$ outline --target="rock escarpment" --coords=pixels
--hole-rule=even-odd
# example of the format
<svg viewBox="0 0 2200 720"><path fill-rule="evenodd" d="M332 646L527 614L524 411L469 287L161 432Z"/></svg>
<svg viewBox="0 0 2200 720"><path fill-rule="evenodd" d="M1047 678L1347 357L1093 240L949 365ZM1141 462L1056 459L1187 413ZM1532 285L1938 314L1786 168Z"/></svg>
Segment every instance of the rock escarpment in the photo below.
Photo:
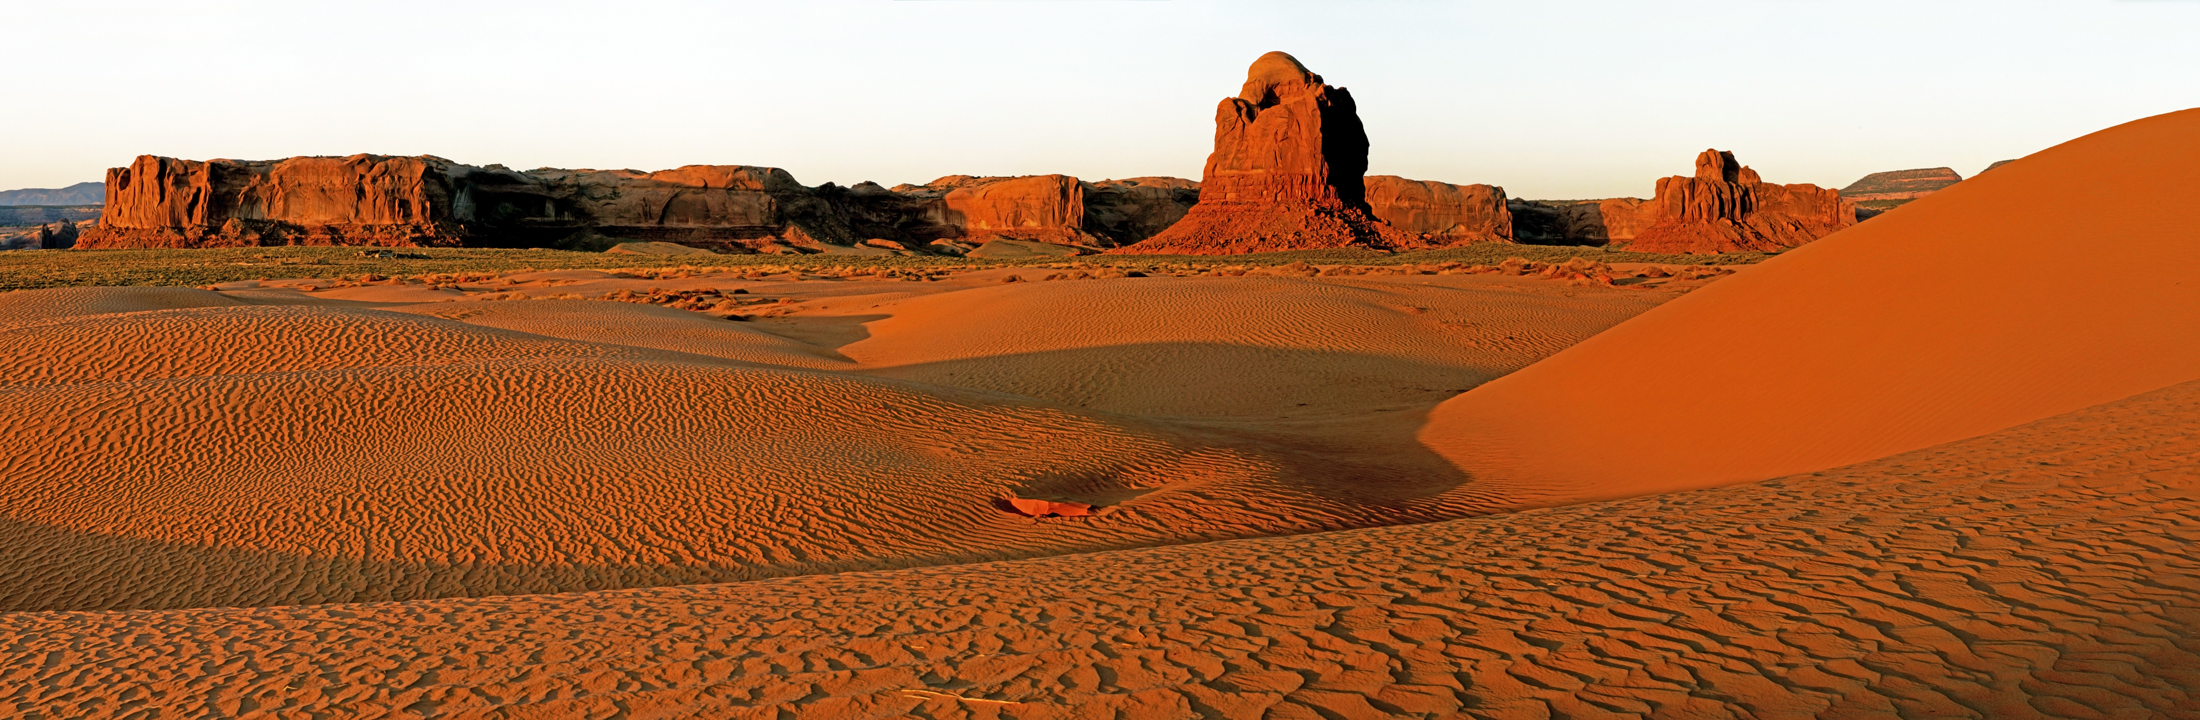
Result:
<svg viewBox="0 0 2200 720"><path fill-rule="evenodd" d="M940 239L962 248L997 239L1034 241L1098 249L1143 240L1180 218L1198 198L1197 183L1170 177L1086 183L1065 175L1010 177L949 176L924 185L804 186L783 169L753 166L689 166L665 171L540 169L518 172L496 164L480 168L439 158L359 155L344 158L304 157L273 161L194 161L148 156L110 172L103 226L86 234L84 247L222 247L301 244L327 245L549 247L608 247L621 241L674 243L722 252L812 252L867 243L875 247L922 248Z"/></svg>
<svg viewBox="0 0 2200 720"><path fill-rule="evenodd" d="M1646 202L1622 199L1600 201L1597 209L1611 241L1633 251L1679 253L1711 253L1745 251L1774 251L1798 246L1856 224L1855 204L1842 199L1838 191L1809 184L1784 185L1764 182L1753 169L1740 165L1729 151L1708 150L1698 156L1695 176L1673 176L1659 180L1655 199Z"/></svg>
<svg viewBox="0 0 2200 720"><path fill-rule="evenodd" d="M1200 198L1200 182L1170 177L1139 177L1117 180L1104 180L1084 184L1086 231L1112 245L1128 245L1147 239L1164 231L1182 219Z"/></svg>
<svg viewBox="0 0 2200 720"><path fill-rule="evenodd" d="M1363 177L1367 164L1368 140L1348 90L1330 86L1288 54L1272 51L1253 63L1239 95L1222 100L1217 109L1214 149L1204 168L1199 200L1183 219L1156 236L1120 251L1140 253L1220 254L1353 246L1388 246L1405 241L1404 236L1373 216L1367 206Z"/></svg>
<svg viewBox="0 0 2200 720"><path fill-rule="evenodd" d="M923 185L901 185L891 189L892 198L874 195L874 203L885 203L893 209L884 215L897 218L897 228L877 233L882 238L922 241L950 239L979 243L996 238L1027 240L1075 245L1091 244L1093 240L1084 230L1085 202L1083 184L1075 178L1059 174L1009 177L946 176Z"/></svg>
<svg viewBox="0 0 2200 720"><path fill-rule="evenodd" d="M1514 242L1514 222L1503 188L1489 185L1456 185L1432 181L1421 181L1392 176L1368 176L1364 178L1367 202L1372 215L1406 236L1405 245L1413 247L1437 247L1484 242Z"/></svg>
<svg viewBox="0 0 2200 720"><path fill-rule="evenodd" d="M345 158L317 157L261 162L222 160L199 162L143 155L129 166L108 171L105 208L100 227L86 234L79 245L90 248L242 246L276 244L455 245L462 232L454 214L454 176L461 167L440 158L358 155Z"/></svg>
<svg viewBox="0 0 2200 720"><path fill-rule="evenodd" d="M818 188L857 235L928 247L971 247L995 240L1033 241L1095 249L1143 241L1174 223L1196 202L1200 192L1196 182L1177 178L1151 177L1087 182L1065 175L978 177L957 175L940 178L922 185L899 185L890 189L866 182L846 189L829 186Z"/></svg>
<svg viewBox="0 0 2200 720"><path fill-rule="evenodd" d="M192 161L143 155L129 167L110 170L101 227L85 234L82 247L222 247L266 245L501 246L559 245L598 232L639 239L722 245L784 237L847 239L824 205L782 169L738 166L693 166L657 172L542 169L521 173L500 166L474 167L431 156L407 157L359 155L347 157L303 157L274 161Z"/></svg>

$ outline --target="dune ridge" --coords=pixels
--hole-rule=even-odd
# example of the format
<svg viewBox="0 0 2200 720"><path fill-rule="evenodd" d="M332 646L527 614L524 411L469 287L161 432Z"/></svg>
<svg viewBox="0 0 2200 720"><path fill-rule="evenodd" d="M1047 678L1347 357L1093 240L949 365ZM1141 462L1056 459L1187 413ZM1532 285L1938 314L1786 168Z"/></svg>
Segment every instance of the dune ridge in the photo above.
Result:
<svg viewBox="0 0 2200 720"><path fill-rule="evenodd" d="M1479 481L1538 495L1551 504L1750 481L1843 465L1982 434L2200 377L2200 270L2200 248L2191 234L2177 230L2200 206L2200 109L2132 122L2065 143L1793 251L1653 310L1513 375L1491 382L1438 407L1420 437Z"/></svg>

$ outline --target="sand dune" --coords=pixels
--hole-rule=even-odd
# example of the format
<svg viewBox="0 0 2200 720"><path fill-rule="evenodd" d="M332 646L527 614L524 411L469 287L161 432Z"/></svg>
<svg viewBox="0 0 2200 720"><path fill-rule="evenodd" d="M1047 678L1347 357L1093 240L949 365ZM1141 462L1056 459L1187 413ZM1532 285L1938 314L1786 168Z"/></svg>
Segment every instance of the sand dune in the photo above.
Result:
<svg viewBox="0 0 2200 720"><path fill-rule="evenodd" d="M881 375L1012 393L1079 407L1150 416L1257 419L1353 413L1375 406L1421 407L1437 394L1470 388L1558 351L1666 298L1619 291L1565 296L1542 286L1471 276L1410 276L1313 282L1281 278L1157 278L1118 282L1024 283L925 296L892 304L889 315L866 325L869 336L840 350Z"/></svg>
<svg viewBox="0 0 2200 720"><path fill-rule="evenodd" d="M1465 479L1412 442L1422 412L1461 389L1519 367L1671 296L1484 276L1413 276L1407 280L1153 278L1003 285L989 275L932 283L640 279L571 271L484 281L441 302L415 302L420 286L318 282L242 284L224 291L125 288L0 294L0 434L35 439L0 454L0 609L135 609L370 601L658 586L998 559L1440 519L1506 508L1508 499L1460 488ZM767 310L748 323L639 303L565 299L480 299L525 294L610 295L654 287L737 286ZM1003 509L1007 496L1100 505L1092 518L1031 520ZM1112 342L1093 322L1133 328ZM1199 415L1206 425L1155 420Z"/></svg>
<svg viewBox="0 0 2200 720"><path fill-rule="evenodd" d="M133 712L569 717L1244 717L2198 717L2200 569L2188 550L2200 537L2200 383L2191 383L1985 436L1827 472L1745 485L1432 524L947 567L587 594L240 610L0 615L0 711L95 717Z"/></svg>
<svg viewBox="0 0 2200 720"><path fill-rule="evenodd" d="M2057 146L1804 247L1651 311L1536 365L1447 402L1433 413L1423 441L1481 481L1558 503L1749 481L1838 466L1981 434L2200 377L2200 246L2187 228L2200 209L2200 109L2136 121Z"/></svg>

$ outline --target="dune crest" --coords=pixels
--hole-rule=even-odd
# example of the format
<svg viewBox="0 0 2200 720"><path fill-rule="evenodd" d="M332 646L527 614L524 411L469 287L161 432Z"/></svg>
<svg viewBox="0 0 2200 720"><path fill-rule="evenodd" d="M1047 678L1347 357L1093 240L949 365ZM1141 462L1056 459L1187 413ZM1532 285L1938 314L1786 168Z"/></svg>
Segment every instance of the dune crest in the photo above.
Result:
<svg viewBox="0 0 2200 720"><path fill-rule="evenodd" d="M1762 264L1653 310L1518 373L1494 381L1439 406L1420 435L1425 444L1483 482L1561 503L1743 482L1840 466L1979 435L2200 377L2200 242L2186 229L2200 202L2200 110L2187 110L2128 123L2063 144Z"/></svg>

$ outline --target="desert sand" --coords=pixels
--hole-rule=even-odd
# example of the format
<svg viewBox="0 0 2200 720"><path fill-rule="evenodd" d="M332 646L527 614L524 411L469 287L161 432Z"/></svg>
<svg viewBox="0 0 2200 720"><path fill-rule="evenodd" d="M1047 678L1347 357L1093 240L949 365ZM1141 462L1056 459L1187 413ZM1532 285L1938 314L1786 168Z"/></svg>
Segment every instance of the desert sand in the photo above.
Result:
<svg viewBox="0 0 2200 720"><path fill-rule="evenodd" d="M0 710L56 717L122 716L152 708L183 715L351 715L373 717L1504 717L2194 717L2200 678L2200 568L2188 551L2200 537L2200 384L2186 384L1989 435L1828 472L1762 483L1419 525L955 566L769 580L737 584L540 596L248 609L0 614Z"/></svg>
<svg viewBox="0 0 2200 720"><path fill-rule="evenodd" d="M1002 283L1011 270L986 270L931 282L703 273L684 278L631 278L598 271L527 273L438 288L395 282L240 282L219 290L131 288L53 290L0 294L0 392L8 397L0 433L44 440L10 448L0 486L0 607L10 611L157 609L399 600L648 587L1000 559L1432 520L1503 509L1514 502L1480 493L1412 438L1423 414L1445 398L1575 343L1678 293L1488 275L1321 277L1165 277ZM695 293L707 288L750 303L747 323L645 303L512 297ZM1092 518L1034 520L1003 509L1010 497L1096 505Z"/></svg>
<svg viewBox="0 0 2200 720"><path fill-rule="evenodd" d="M0 294L0 462L0 715L36 717L234 716L495 717L2200 717L2200 560L2200 343L2200 249L2180 223L2200 200L2200 110L2137 121L2048 150L1734 274L1619 285L1494 274L1317 275L1305 269L1188 277L1007 268L927 275L566 271L413 282L376 278L249 281L198 289L100 288ZM1028 517L1012 500L1043 500L1069 517Z"/></svg>

